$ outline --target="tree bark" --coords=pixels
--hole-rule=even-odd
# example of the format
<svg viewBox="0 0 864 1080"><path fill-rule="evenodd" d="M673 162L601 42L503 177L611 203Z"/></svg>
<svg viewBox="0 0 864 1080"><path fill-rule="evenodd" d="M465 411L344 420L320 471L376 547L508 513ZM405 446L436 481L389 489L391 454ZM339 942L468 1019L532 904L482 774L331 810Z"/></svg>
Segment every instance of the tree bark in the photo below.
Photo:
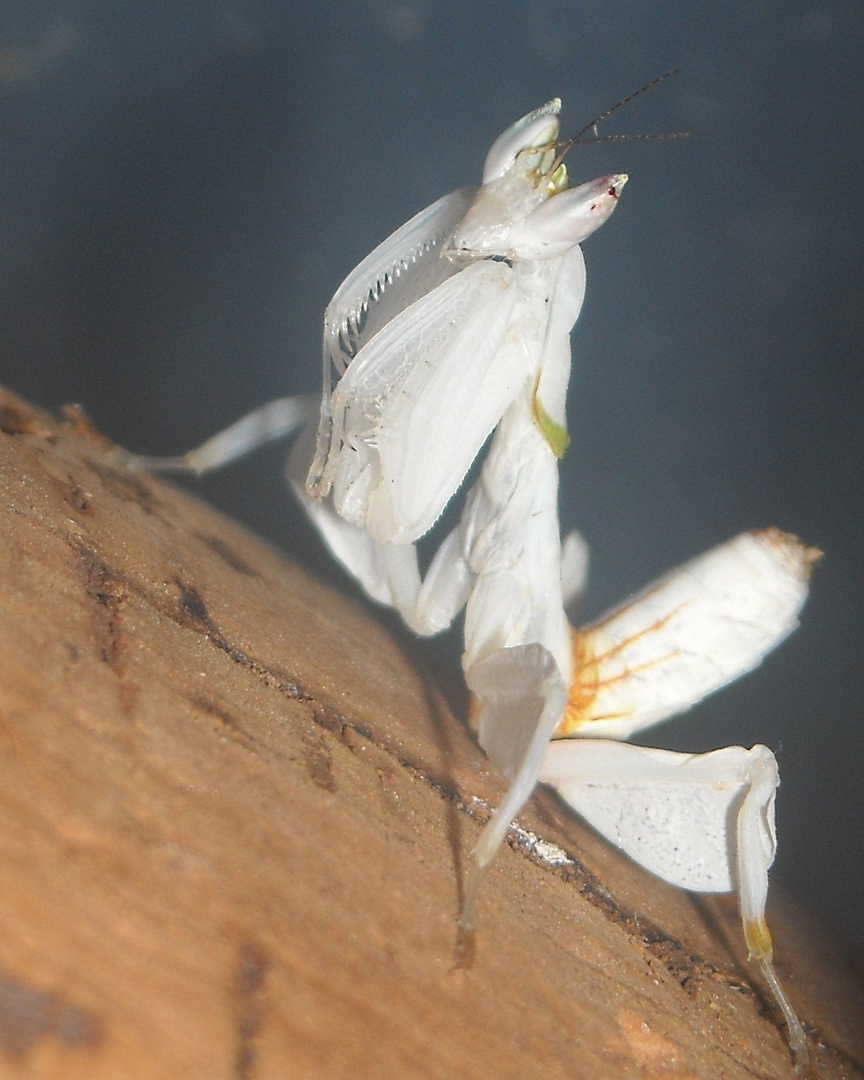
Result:
<svg viewBox="0 0 864 1080"><path fill-rule="evenodd" d="M0 1077L274 1080L278 1078L736 1078L793 1076L782 1023L746 960L734 902L686 895L639 870L583 827L546 791L534 796L481 890L473 964L458 967L455 926L468 855L504 787L466 730L386 631L356 605L309 577L234 523L156 478L126 473L107 442L80 419L56 422L5 393L0 400L2 618L0 639ZM810 1035L814 1074L828 1079L863 1075L864 999L859 978L819 930L775 907L772 916L780 973Z"/></svg>

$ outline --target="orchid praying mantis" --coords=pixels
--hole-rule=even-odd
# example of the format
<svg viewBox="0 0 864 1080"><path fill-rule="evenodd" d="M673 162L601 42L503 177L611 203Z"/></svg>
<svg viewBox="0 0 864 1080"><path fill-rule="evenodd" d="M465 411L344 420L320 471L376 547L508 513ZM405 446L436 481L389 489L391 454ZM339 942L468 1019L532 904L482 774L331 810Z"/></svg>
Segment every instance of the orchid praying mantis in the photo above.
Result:
<svg viewBox="0 0 864 1080"><path fill-rule="evenodd" d="M786 1018L796 1062L806 1055L802 1029L774 973L764 907L774 846L773 799L778 780L775 759L766 747L731 747L698 757L642 748L619 741L683 709L754 666L793 629L806 595L810 552L777 530L741 536L685 566L585 631L572 630L564 606L585 580L586 549L575 533L561 541L558 517L558 461L567 447L565 401L570 369L569 333L583 305L585 270L580 244L612 214L627 177L613 174L570 189L558 134L560 101L556 98L514 123L491 145L479 187L459 189L423 210L376 248L341 284L324 314L323 396L318 410L305 398L272 401L180 459L128 458L132 466L205 471L303 426L289 459L288 479L331 551L373 599L397 609L413 632L426 635L443 630L465 609L464 675L478 707L478 740L511 787L479 839L459 923L471 931L478 885L507 830L540 778L549 783L602 834L653 873L686 889L739 892L745 936ZM491 434L490 446L454 529L442 540L423 578L415 549L456 493Z"/></svg>

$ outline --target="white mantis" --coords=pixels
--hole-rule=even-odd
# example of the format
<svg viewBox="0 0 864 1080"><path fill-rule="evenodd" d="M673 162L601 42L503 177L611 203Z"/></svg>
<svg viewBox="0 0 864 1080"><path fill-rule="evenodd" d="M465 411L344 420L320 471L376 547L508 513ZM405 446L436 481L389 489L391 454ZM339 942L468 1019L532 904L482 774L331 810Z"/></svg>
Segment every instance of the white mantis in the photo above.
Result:
<svg viewBox="0 0 864 1080"><path fill-rule="evenodd" d="M204 471L306 424L288 462L291 484L331 550L373 599L396 608L415 633L442 631L465 608L464 674L478 705L478 741L511 786L478 842L459 925L470 931L480 877L539 778L549 783L602 834L653 873L686 889L738 892L746 940L785 1015L796 1064L807 1059L804 1033L775 975L764 914L768 870L774 854L773 799L778 780L775 758L765 746L690 756L634 746L619 741L682 710L759 663L794 627L806 594L811 551L777 530L745 534L677 570L584 632L571 630L564 603L581 588L586 562L584 546L575 534L560 541L557 506L558 461L567 446L565 399L570 367L569 332L582 306L586 274L579 244L611 215L627 177L614 174L569 190L558 139L557 98L517 121L494 142L486 158L482 186L453 192L415 216L360 263L338 289L325 313L323 398L316 417L308 400L291 398L270 403L180 459L130 458L131 465ZM491 445L456 526L439 546L424 579L419 572L415 542L430 531L492 433Z"/></svg>

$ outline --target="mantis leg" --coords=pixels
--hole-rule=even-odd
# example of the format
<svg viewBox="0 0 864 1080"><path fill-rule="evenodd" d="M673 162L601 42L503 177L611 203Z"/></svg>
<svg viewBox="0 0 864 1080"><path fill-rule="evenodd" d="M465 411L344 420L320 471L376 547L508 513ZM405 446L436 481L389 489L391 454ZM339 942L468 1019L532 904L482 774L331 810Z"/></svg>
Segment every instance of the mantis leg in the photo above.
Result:
<svg viewBox="0 0 864 1080"><path fill-rule="evenodd" d="M252 411L207 440L197 448L175 457L151 457L124 453L124 462L128 468L162 471L189 472L200 474L214 470L245 456L269 442L289 437L317 415L319 404L313 397L297 396L276 399Z"/></svg>
<svg viewBox="0 0 864 1080"><path fill-rule="evenodd" d="M708 892L737 891L743 928L750 956L759 966L786 1020L792 1054L799 1072L807 1061L806 1039L800 1023L778 979L773 964L772 943L765 916L769 868L775 855L774 800L779 778L775 757L767 747L758 745L749 750L735 745L698 756L635 746L610 740L570 739L551 742L540 770L540 779L554 787L574 810L614 845L663 880L686 889Z"/></svg>

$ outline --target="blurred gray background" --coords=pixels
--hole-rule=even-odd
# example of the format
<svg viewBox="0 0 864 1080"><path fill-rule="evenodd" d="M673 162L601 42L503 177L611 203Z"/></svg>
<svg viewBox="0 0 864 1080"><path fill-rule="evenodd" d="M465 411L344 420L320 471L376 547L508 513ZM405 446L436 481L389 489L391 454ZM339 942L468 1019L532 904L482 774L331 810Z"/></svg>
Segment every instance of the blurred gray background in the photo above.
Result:
<svg viewBox="0 0 864 1080"><path fill-rule="evenodd" d="M779 852L775 875L864 948L864 794L862 790L864 572L861 543L864 514L862 163L864 8L854 0L728 0L712 3L477 2L372 0L357 4L230 0L142 4L5 0L0 24L0 380L45 407L80 401L105 433L142 453L178 453L271 396L319 389L321 313L343 276L385 235L442 193L478 180L486 148L509 122L556 94L564 98L563 133L574 132L623 95L672 66L683 73L615 115L605 132L692 131L687 142L628 142L575 149L567 162L575 181L622 170L632 177L615 217L586 244L589 294L574 336L570 450L563 464L562 525L580 528L592 544L593 564L586 618L677 563L744 529L775 523L825 550L799 632L756 673L648 737L656 745L695 750L763 741L778 752L783 780L778 806ZM275 447L196 488L330 580L348 588L291 501L280 480L284 448ZM458 634L441 642L408 646L440 680L458 688Z"/></svg>

